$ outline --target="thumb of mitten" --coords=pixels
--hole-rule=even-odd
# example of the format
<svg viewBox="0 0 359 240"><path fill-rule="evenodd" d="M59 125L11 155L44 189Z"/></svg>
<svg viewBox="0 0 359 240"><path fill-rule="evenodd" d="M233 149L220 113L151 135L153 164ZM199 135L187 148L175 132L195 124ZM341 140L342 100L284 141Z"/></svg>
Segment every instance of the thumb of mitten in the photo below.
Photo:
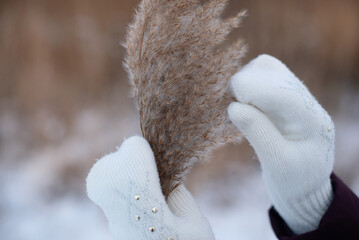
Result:
<svg viewBox="0 0 359 240"><path fill-rule="evenodd" d="M266 160L270 161L276 153L276 146L284 143L283 137L279 131L275 126L263 112L256 108L250 105L242 103L237 102L233 102L229 105L228 110L229 118L248 140L253 147L258 157L262 164L264 164Z"/></svg>
<svg viewBox="0 0 359 240"><path fill-rule="evenodd" d="M170 209L174 215L181 217L188 215L196 214L198 213L199 215L199 211L194 199L190 192L189 192L183 184L181 184L170 194L167 200L167 203Z"/></svg>
<svg viewBox="0 0 359 240"><path fill-rule="evenodd" d="M205 240L214 240L214 236L210 225L205 217L201 213L195 202L193 197L183 184L181 184L170 194L167 200L168 207L174 215L181 219L182 225L177 227L184 229L180 232L185 233L181 239Z"/></svg>

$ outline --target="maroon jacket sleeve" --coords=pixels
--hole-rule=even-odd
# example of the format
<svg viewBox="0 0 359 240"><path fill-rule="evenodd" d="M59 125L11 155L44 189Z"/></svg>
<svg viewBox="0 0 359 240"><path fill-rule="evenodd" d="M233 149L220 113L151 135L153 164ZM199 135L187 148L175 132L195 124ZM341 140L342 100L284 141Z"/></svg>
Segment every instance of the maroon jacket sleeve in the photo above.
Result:
<svg viewBox="0 0 359 240"><path fill-rule="evenodd" d="M327 211L323 216L317 229L307 233L299 235L295 235L280 216L276 210L272 207L269 211L270 218L272 227L279 240L320 240L322 239L329 240L333 239L338 240L359 240L359 198L333 173L331 176L332 187L333 186L334 197Z"/></svg>

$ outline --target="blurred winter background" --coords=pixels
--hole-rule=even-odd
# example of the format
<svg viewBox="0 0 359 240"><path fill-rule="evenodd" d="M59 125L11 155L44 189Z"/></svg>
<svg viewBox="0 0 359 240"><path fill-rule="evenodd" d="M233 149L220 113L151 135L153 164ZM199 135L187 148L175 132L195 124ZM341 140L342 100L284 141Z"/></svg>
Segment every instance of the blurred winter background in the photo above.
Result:
<svg viewBox="0 0 359 240"><path fill-rule="evenodd" d="M120 145L124 138L141 132L134 103L129 97L129 85L122 65L124 50L118 43L124 39L124 34L138 1L130 0L2 0L0 4L0 239L15 240L111 239L106 222L101 211L89 201L85 193L85 178L95 160ZM359 2L355 0L315 0L311 1L261 0L232 0L225 15L231 15L243 8L250 10L240 29L231 34L230 38L243 37L249 45L249 51L244 63L261 53L272 54L285 62L305 83L332 117L336 125L336 173L359 195ZM187 181L201 208L210 221L218 240L235 239L275 239L269 224L267 213L270 203L261 179L259 165L251 148L245 142L237 146L228 146L216 152L211 162L196 167Z"/></svg>

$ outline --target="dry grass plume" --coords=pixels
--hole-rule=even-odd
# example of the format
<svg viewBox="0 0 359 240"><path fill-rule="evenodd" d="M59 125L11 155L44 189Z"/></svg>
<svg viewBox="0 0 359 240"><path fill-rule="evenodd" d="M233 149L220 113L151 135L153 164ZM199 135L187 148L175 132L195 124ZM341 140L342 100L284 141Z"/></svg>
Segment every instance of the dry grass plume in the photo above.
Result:
<svg viewBox="0 0 359 240"><path fill-rule="evenodd" d="M239 26L244 11L229 19L222 19L220 16L227 4L227 0L211 0L207 1L193 0L143 0L137 9L133 23L129 26L125 46L127 53L125 64L138 106L142 134L148 141L154 152L160 178L163 193L167 197L172 190L182 182L184 176L195 162L207 159L212 150L226 143L240 140L240 134L227 118L227 107L233 99L228 89L228 83L231 76L240 69L240 61L244 54L245 48L241 41L237 41L230 47L224 50L217 50L218 46L234 28Z"/></svg>

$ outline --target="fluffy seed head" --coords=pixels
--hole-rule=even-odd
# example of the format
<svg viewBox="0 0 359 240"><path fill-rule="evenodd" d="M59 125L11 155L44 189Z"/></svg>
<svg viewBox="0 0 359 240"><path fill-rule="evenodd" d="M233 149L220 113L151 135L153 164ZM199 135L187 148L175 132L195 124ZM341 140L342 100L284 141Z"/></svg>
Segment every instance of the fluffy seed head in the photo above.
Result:
<svg viewBox="0 0 359 240"><path fill-rule="evenodd" d="M244 11L229 19L222 19L220 16L228 0L211 0L207 1L193 0L143 0L137 9L133 23L129 27L124 47L128 50L124 65L128 72L134 96L138 107L142 134L150 144L155 156L163 193L166 197L182 182L184 177L194 162L206 159L212 151L225 143L239 141L241 137L238 131L228 120L226 110L233 98L228 88L228 83L231 76L240 69L240 61L246 51L241 41L237 41L230 47L224 50L218 50L218 46L234 28L239 26Z"/></svg>

